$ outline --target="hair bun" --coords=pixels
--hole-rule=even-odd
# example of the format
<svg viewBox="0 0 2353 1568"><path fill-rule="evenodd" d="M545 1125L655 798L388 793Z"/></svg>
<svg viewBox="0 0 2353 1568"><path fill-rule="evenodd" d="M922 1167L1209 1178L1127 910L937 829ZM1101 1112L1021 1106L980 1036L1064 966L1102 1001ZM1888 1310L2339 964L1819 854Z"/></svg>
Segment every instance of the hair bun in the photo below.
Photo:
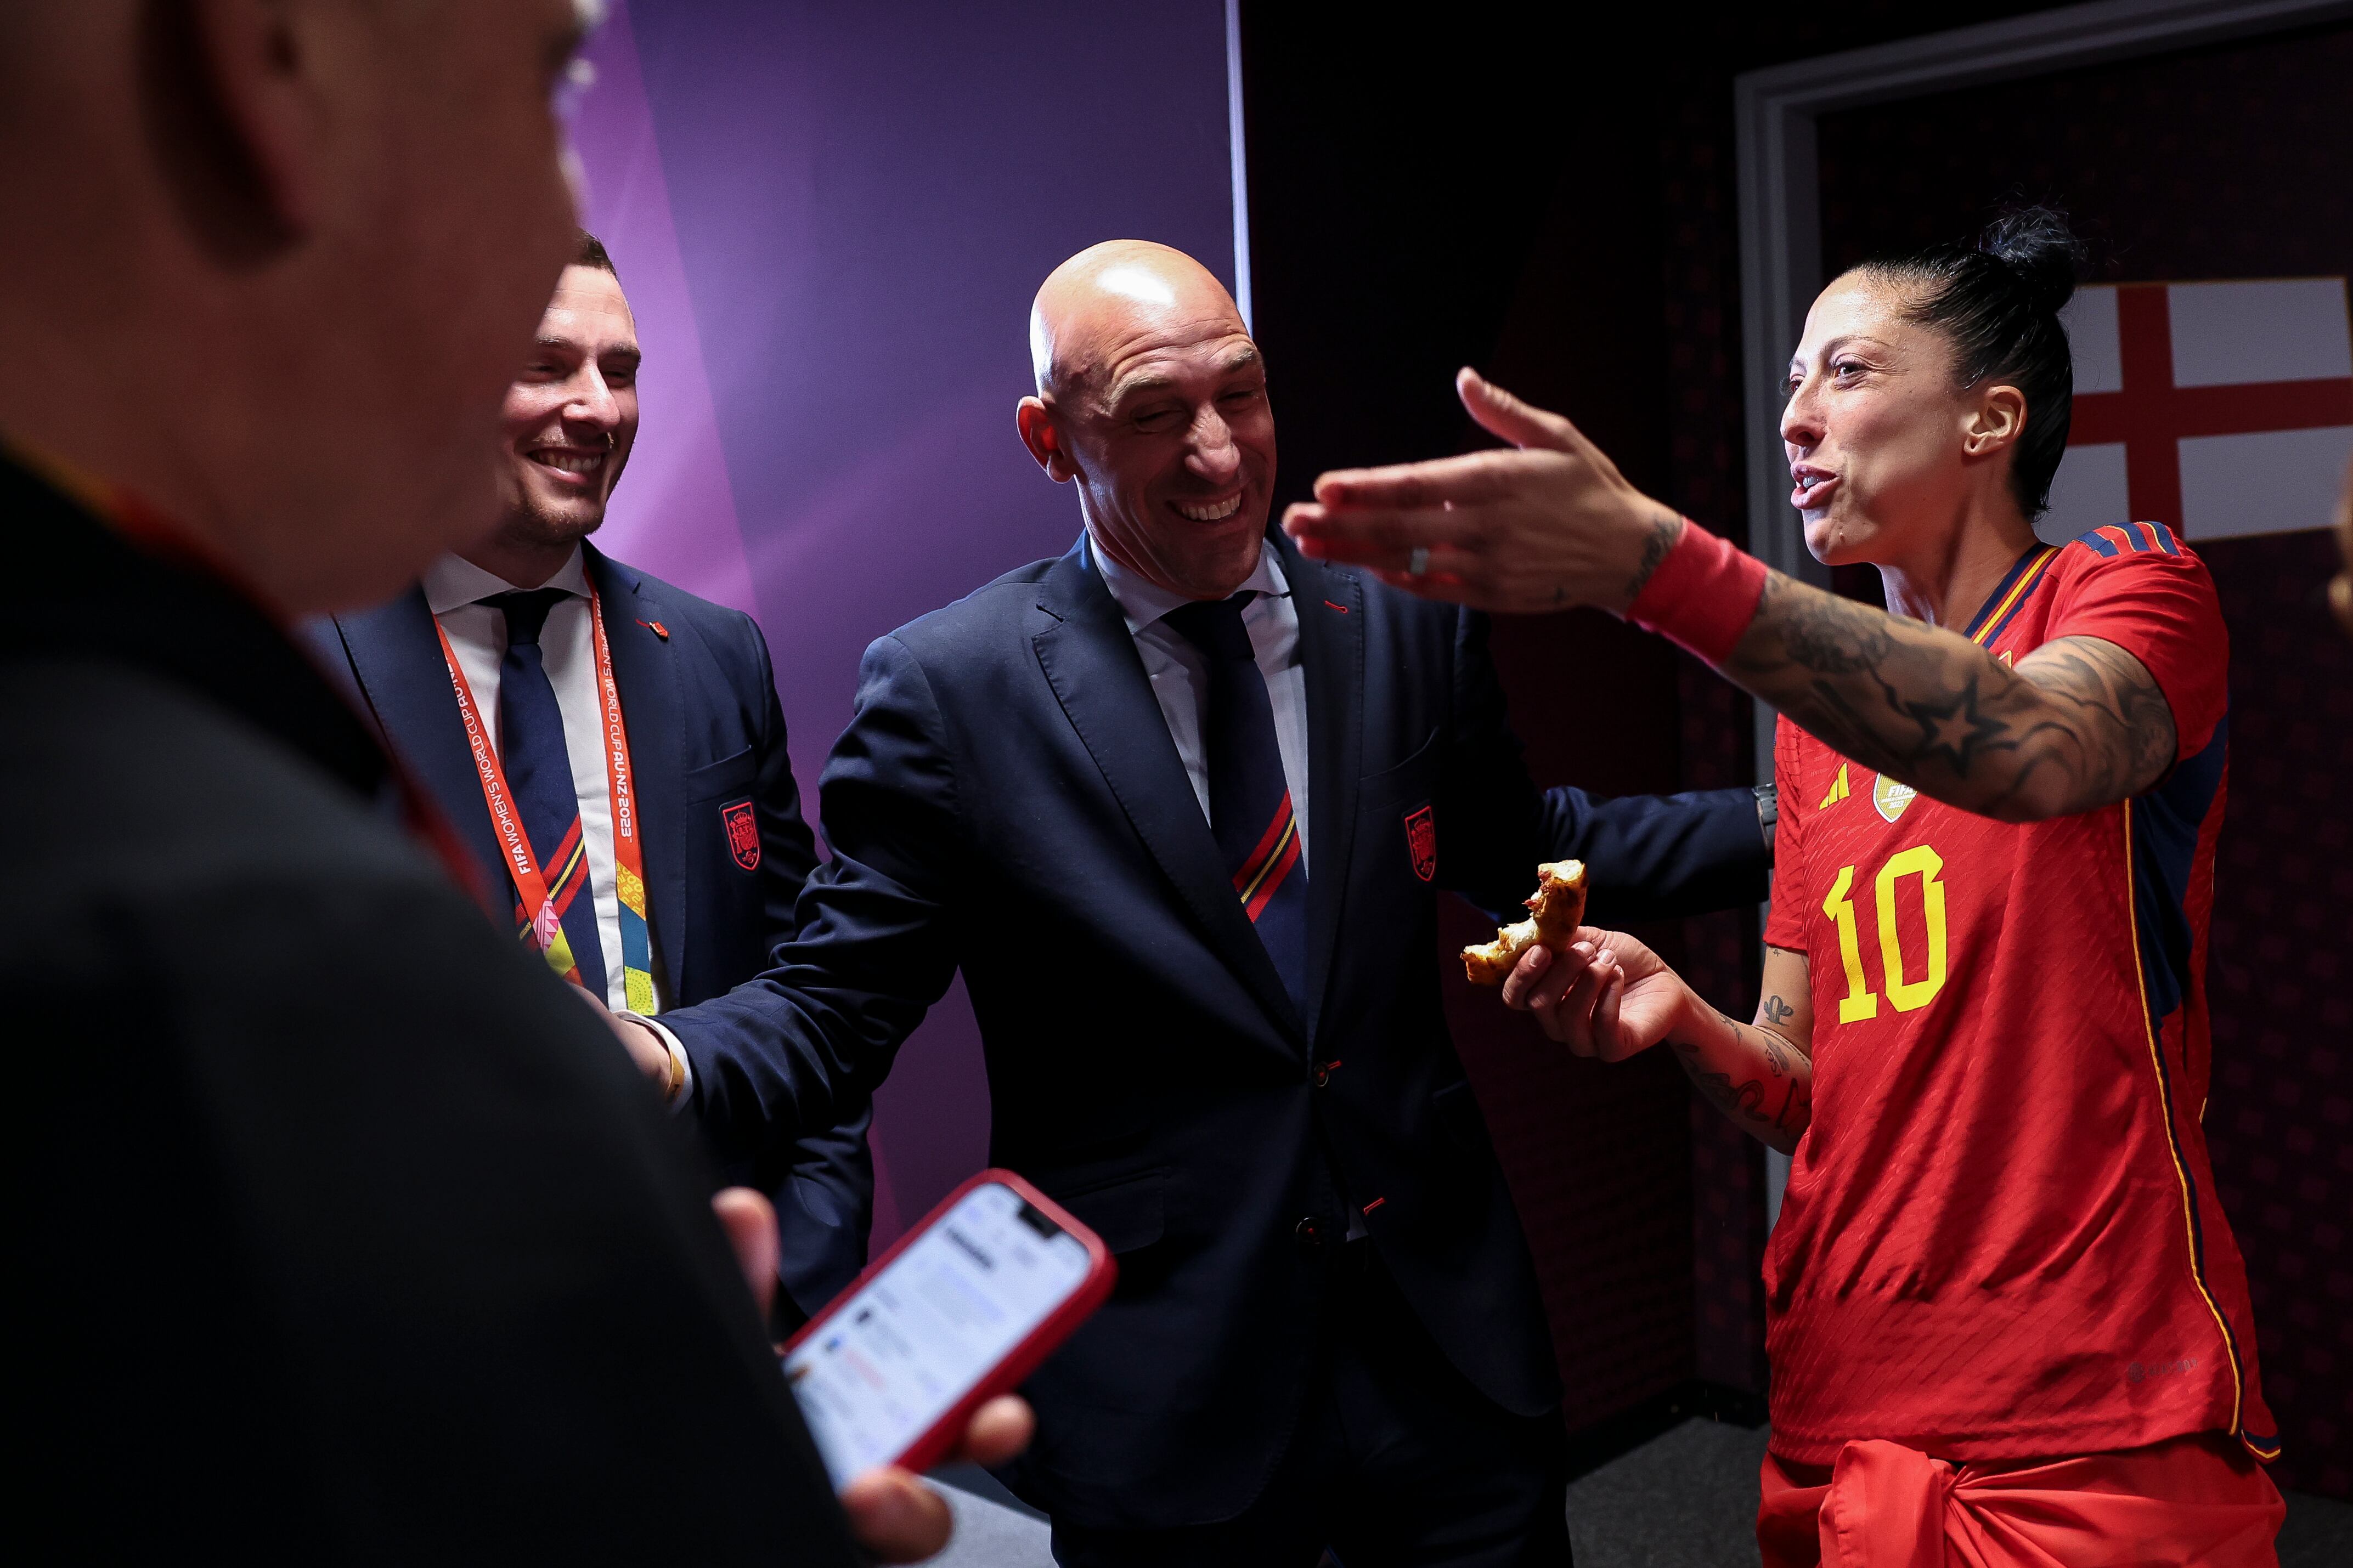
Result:
<svg viewBox="0 0 2353 1568"><path fill-rule="evenodd" d="M2031 206L2006 214L1989 225L1979 237L1977 248L2004 262L2023 284L2035 309L2056 313L2070 300L2085 268L2088 252L2083 241L2075 235L2063 214L2048 207Z"/></svg>

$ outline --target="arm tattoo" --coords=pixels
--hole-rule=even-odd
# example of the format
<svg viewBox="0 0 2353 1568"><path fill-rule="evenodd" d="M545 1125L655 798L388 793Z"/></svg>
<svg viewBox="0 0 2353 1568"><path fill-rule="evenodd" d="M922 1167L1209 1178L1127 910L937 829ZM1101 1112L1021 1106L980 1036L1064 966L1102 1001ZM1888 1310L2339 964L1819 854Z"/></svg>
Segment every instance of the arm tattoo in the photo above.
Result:
<svg viewBox="0 0 2353 1568"><path fill-rule="evenodd" d="M1770 1032L1742 1024L1718 1012L1718 1016L1750 1050L1763 1053L1772 1081L1754 1077L1736 1083L1733 1075L1706 1067L1697 1043L1670 1037L1669 1042L1680 1064L1701 1093L1736 1122L1752 1129L1795 1134L1802 1131L1810 1119L1810 1092L1792 1068L1790 1046Z"/></svg>
<svg viewBox="0 0 2353 1568"><path fill-rule="evenodd" d="M1700 1065L1696 1046L1678 1040L1672 1042L1687 1075L1707 1098L1736 1121L1745 1120L1763 1125L1771 1125L1775 1118L1763 1109L1768 1098L1763 1080L1752 1078L1736 1086L1729 1074L1710 1070Z"/></svg>
<svg viewBox="0 0 2353 1568"><path fill-rule="evenodd" d="M1768 998L1762 1008L1768 1020L1778 1026L1783 1024L1794 1015L1795 1009L1780 996L1777 994Z"/></svg>
<svg viewBox="0 0 2353 1568"><path fill-rule="evenodd" d="M1774 573L1757 617L1726 666L1726 673L1844 755L1956 805L2009 820L2031 820L2096 809L2153 786L2173 761L2178 739L2170 706L2146 668L2126 650L2098 638L2067 637L2037 649L2012 669L1957 635L1853 603Z"/></svg>
<svg viewBox="0 0 2353 1568"><path fill-rule="evenodd" d="M1651 522L1643 554L1628 584L1627 594L1630 602L1639 596L1659 566L1681 537L1683 520L1672 512L1663 512Z"/></svg>
<svg viewBox="0 0 2353 1568"><path fill-rule="evenodd" d="M1888 656L1894 644L1887 630L1864 613L1867 608L1833 595L1822 594L1810 596L1789 596L1782 619L1782 634L1789 659L1818 674L1857 674L1873 668ZM1777 583L1769 578L1765 605L1773 605Z"/></svg>

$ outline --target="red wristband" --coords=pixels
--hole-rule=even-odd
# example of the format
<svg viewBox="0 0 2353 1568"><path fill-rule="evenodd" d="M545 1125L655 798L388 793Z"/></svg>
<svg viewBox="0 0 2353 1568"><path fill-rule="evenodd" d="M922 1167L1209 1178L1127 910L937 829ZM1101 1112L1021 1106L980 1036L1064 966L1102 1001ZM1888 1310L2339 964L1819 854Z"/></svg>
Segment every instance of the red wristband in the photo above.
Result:
<svg viewBox="0 0 2353 1568"><path fill-rule="evenodd" d="M1685 518L1682 534L1627 611L1627 618L1648 630L1662 635L1712 665L1723 665L1757 613L1768 572L1764 563Z"/></svg>

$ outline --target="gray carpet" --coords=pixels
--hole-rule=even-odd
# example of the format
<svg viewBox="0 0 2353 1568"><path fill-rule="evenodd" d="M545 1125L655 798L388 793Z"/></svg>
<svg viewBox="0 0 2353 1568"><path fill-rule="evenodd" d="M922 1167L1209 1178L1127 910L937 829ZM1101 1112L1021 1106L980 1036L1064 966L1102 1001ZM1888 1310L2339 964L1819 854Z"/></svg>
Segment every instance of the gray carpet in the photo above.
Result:
<svg viewBox="0 0 2353 1568"><path fill-rule="evenodd" d="M946 1550L929 1561L938 1568L1052 1568L1049 1528L1041 1516L1023 1504L985 1470L972 1464L940 1466L929 1478L948 1501L955 1517L955 1533Z"/></svg>
<svg viewBox="0 0 2353 1568"><path fill-rule="evenodd" d="M1757 1473L1766 1447L1767 1430L1693 1419L1574 1481L1568 1494L1568 1521L1577 1568L1679 1568L1689 1563L1711 1568L1760 1563L1753 1531L1758 1495Z"/></svg>
<svg viewBox="0 0 2353 1568"><path fill-rule="evenodd" d="M1767 1439L1766 1430L1693 1419L1578 1479L1568 1491L1568 1521L1577 1568L1734 1568L1760 1562L1753 1533L1758 1471ZM955 1467L934 1474L956 1515L957 1537L934 1563L946 1568L1050 1568L1047 1525L973 1467ZM2281 1568L2347 1568L2353 1563L2353 1505L2291 1492L2287 1520L2278 1542Z"/></svg>
<svg viewBox="0 0 2353 1568"><path fill-rule="evenodd" d="M955 1532L947 1549L929 1562L942 1568L1051 1568L1048 1524L1029 1514L968 1491L953 1483L938 1486L955 1515Z"/></svg>

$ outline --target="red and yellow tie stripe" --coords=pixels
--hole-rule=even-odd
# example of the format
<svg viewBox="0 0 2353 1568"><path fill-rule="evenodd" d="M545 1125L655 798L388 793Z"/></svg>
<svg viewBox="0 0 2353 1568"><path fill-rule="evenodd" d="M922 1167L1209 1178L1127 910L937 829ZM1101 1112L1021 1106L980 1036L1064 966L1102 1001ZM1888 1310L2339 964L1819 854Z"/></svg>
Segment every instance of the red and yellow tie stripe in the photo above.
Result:
<svg viewBox="0 0 2353 1568"><path fill-rule="evenodd" d="M1299 847L1293 806L1287 790L1270 825L1240 869L1234 873L1233 884L1250 919L1255 923L1299 859Z"/></svg>

